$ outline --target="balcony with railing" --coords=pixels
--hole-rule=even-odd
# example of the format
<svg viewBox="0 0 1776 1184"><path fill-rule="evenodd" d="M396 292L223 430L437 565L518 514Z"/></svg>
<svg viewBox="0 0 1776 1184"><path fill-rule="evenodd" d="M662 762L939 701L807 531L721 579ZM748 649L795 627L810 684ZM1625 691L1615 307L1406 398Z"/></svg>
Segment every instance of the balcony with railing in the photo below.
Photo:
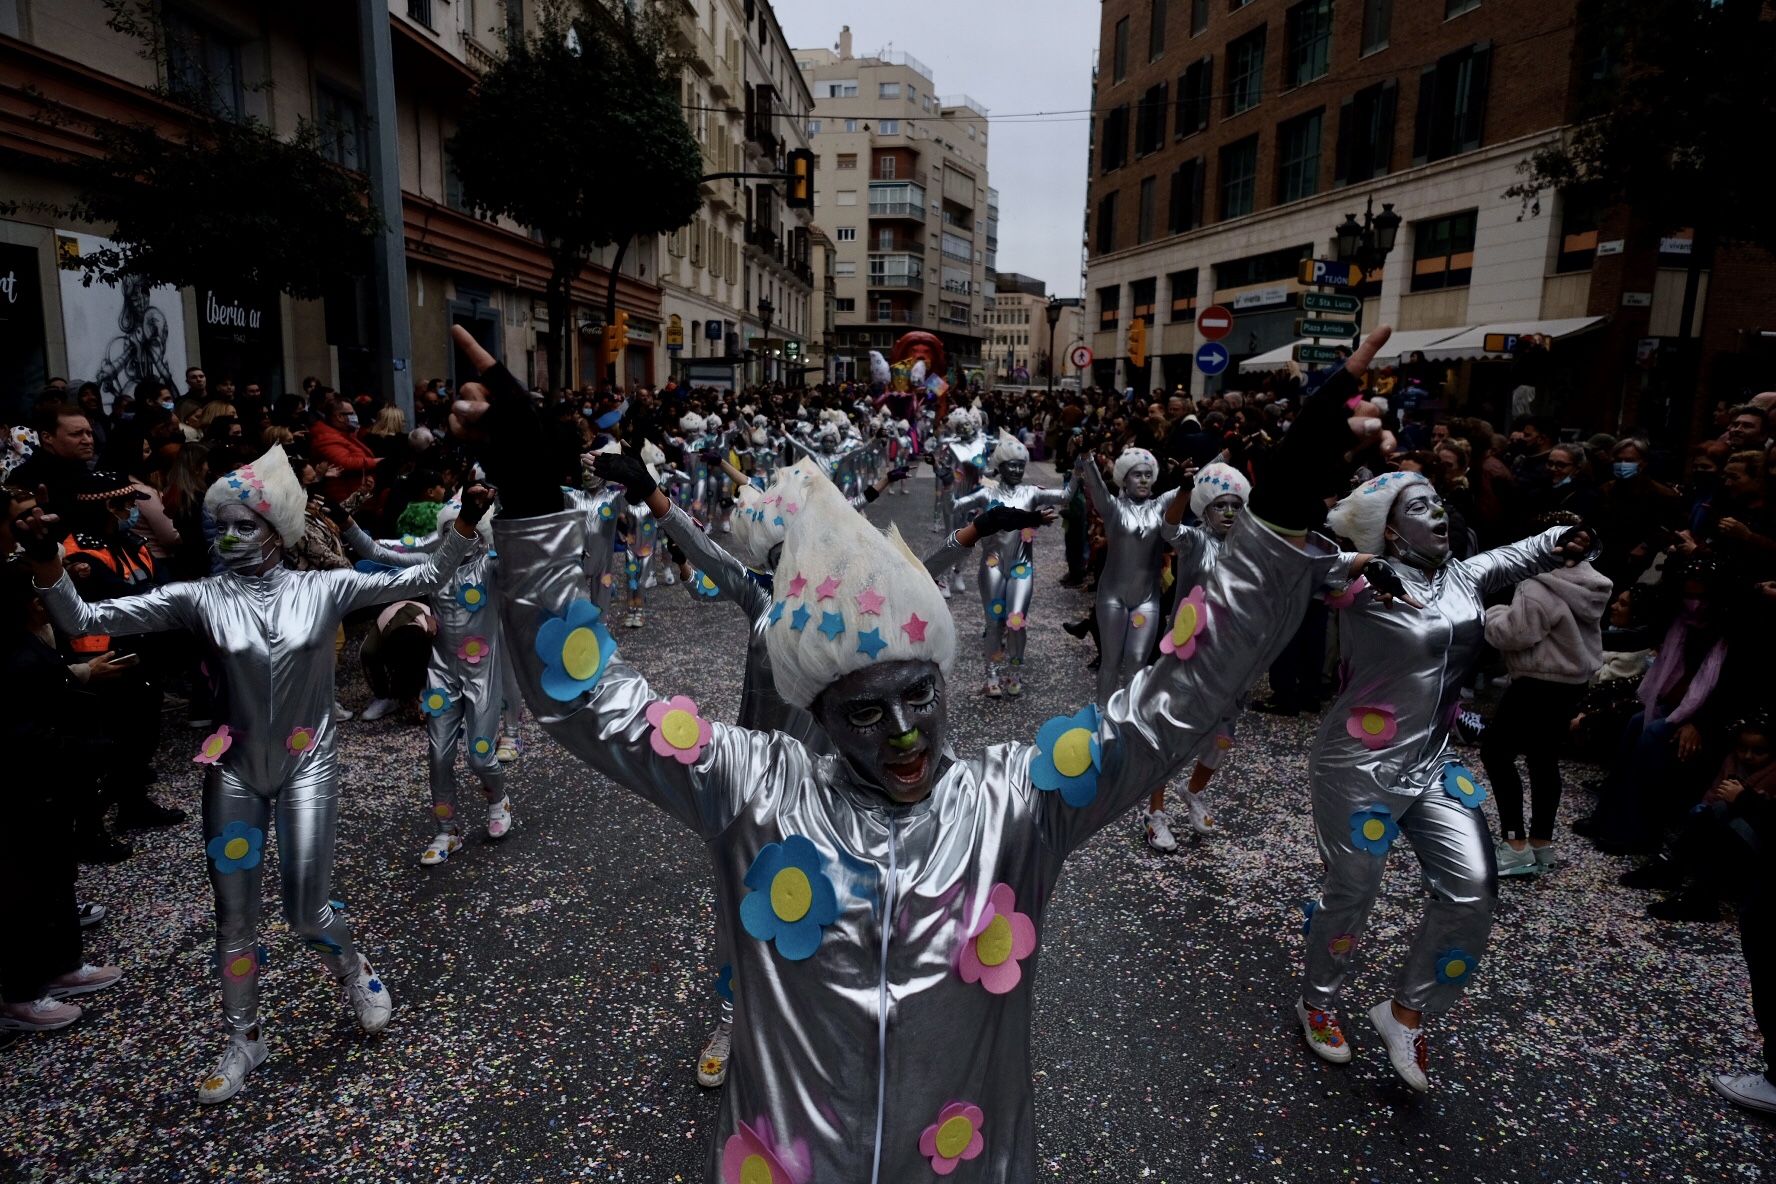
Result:
<svg viewBox="0 0 1776 1184"><path fill-rule="evenodd" d="M862 313L862 318L866 323L879 324L917 325L922 323L923 319L916 309L883 308L865 308Z"/></svg>
<svg viewBox="0 0 1776 1184"><path fill-rule="evenodd" d="M872 218L909 218L924 221L927 195L923 186L907 182L872 182L869 186L869 213Z"/></svg>
<svg viewBox="0 0 1776 1184"><path fill-rule="evenodd" d="M965 108L983 115L991 114L988 107L984 104L964 93L942 96L939 101L941 108L945 109L960 108Z"/></svg>
<svg viewBox="0 0 1776 1184"><path fill-rule="evenodd" d="M895 254L871 254L869 258L868 286L872 288L894 288L923 289L923 269L920 261L910 254Z"/></svg>

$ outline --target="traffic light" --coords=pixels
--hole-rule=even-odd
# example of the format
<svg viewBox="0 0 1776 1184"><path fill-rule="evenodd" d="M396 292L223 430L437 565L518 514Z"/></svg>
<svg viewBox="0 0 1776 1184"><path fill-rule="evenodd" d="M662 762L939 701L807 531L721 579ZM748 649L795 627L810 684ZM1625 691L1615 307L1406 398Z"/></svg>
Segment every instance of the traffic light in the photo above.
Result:
<svg viewBox="0 0 1776 1184"><path fill-rule="evenodd" d="M1145 365L1146 357L1145 324L1143 319L1137 318L1132 320L1127 330L1126 349L1126 357L1130 366L1139 369Z"/></svg>
<svg viewBox="0 0 1776 1184"><path fill-rule="evenodd" d="M611 349L613 358L620 356L629 343L629 314L624 310L618 310L615 315L615 321L611 331Z"/></svg>
<svg viewBox="0 0 1776 1184"><path fill-rule="evenodd" d="M606 325L600 331L600 337L597 355L597 382L604 381L616 356L616 352L613 348L615 330L613 326Z"/></svg>
<svg viewBox="0 0 1776 1184"><path fill-rule="evenodd" d="M811 150L798 148L791 151L788 157L788 183L785 204L790 209L813 209L815 157Z"/></svg>

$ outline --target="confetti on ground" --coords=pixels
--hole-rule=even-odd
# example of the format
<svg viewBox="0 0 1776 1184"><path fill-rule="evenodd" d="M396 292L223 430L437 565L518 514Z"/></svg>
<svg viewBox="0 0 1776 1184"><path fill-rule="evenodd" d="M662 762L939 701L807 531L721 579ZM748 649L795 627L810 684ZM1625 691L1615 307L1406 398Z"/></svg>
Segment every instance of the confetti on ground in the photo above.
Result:
<svg viewBox="0 0 1776 1184"><path fill-rule="evenodd" d="M18 1040L0 1053L0 1180L93 1182L324 1181L698 1182L716 1101L693 1082L695 1057L716 1014L707 863L699 844L674 822L576 764L529 725L509 782L519 825L500 845L472 832L461 853L436 869L416 862L429 836L423 730L394 718L343 726L344 800L335 891L397 1003L390 1031L365 1040L316 961L278 925L275 877L267 879L264 1013L273 1056L229 1105L200 1108L194 1090L222 1046L198 823L133 835L137 856L113 868L83 868L81 894L112 911L87 937L88 956L128 972L73 1030ZM1043 936L1034 1055L1040 1178L1053 1181L1757 1181L1776 1163L1776 1125L1733 1109L1707 1089L1708 1075L1761 1063L1736 934L1730 923L1660 927L1615 879L1626 867L1566 835L1563 867L1539 881L1504 883L1492 945L1463 1004L1430 1030L1434 1093L1417 1100L1395 1078L1360 1012L1384 995L1422 901L1415 862L1397 850L1347 991L1355 1062L1335 1069L1308 1054L1293 1023L1302 903L1318 891L1305 770L1314 723L1250 714L1210 792L1226 834L1162 858L1147 851L1132 814L1079 851L1064 875ZM1091 689L1090 648L1059 631L1090 599L1063 587L1059 527L1040 532L1025 698L992 703L979 696L978 603L972 575L952 602L964 640L951 685L952 741L959 752L1033 735L1041 720L1077 708ZM691 694L712 718L735 718L745 631L732 606L658 587L643 631L618 630L617 644L659 689ZM170 719L159 764L161 797L196 812L195 734ZM929 540L931 483L874 505L872 517L898 520L915 548ZM341 696L354 707L368 697L354 670ZM1568 789L1567 820L1587 808L1588 794Z"/></svg>

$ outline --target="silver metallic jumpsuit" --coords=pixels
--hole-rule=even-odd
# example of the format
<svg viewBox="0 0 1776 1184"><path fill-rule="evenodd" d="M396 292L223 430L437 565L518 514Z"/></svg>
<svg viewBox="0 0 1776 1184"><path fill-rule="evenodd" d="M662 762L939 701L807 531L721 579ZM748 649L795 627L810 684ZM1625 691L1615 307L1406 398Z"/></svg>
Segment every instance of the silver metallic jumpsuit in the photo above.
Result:
<svg viewBox="0 0 1776 1184"><path fill-rule="evenodd" d="M208 640L223 683L219 714L226 719L228 745L204 771L204 835L214 898L225 1025L231 1034L244 1035L258 1024L258 976L262 962L258 937L263 847L273 810L276 815L282 899L286 922L314 950L337 979L355 972L359 965L348 923L329 901L338 805L338 771L333 710L335 699L335 638L342 618L359 608L427 595L441 588L471 549L472 541L451 529L425 564L393 573L366 574L349 569L299 572L281 565L258 577L228 572L164 586L146 594L88 604L80 599L66 576L40 593L55 623L67 633L129 635L185 629Z"/></svg>
<svg viewBox="0 0 1776 1184"><path fill-rule="evenodd" d="M1178 597L1186 597L1195 586L1203 583L1219 558L1225 542L1204 526L1179 524L1164 526L1162 534L1177 556L1174 570ZM1233 745L1238 719L1245 706L1245 695L1242 691L1197 755L1197 764L1212 771L1218 770Z"/></svg>
<svg viewBox="0 0 1776 1184"><path fill-rule="evenodd" d="M1037 1176L1030 1041L1037 956L1045 910L1068 854L1142 798L1186 758L1235 693L1251 683L1288 639L1315 581L1314 559L1249 519L1241 520L1208 586L1211 625L1185 660L1170 657L1138 673L1101 713L1089 704L1075 721L1055 720L1041 742L994 745L972 760L945 759L931 795L915 805L898 806L855 782L847 764L788 737L714 724L692 763L658 755L646 713L655 692L620 659L579 680L602 656L582 627L561 627L581 592L573 562L581 548L581 516L570 512L494 523L508 590L506 613L527 702L554 737L587 764L667 811L705 840L715 865L718 910L775 926L770 939L758 938L755 925L736 926L734 1049L704 1179L901 1184L969 1160L961 1178L986 1184L1026 1184Z"/></svg>
<svg viewBox="0 0 1776 1184"><path fill-rule="evenodd" d="M497 802L503 794L505 770L495 754L500 730L507 658L500 637L499 619L498 560L489 548L477 542L440 591L427 597L439 625L428 666L428 684L419 701L426 718L429 779L433 816L441 829L458 830L455 760L458 743L465 745L467 767L479 779L490 801ZM357 556L398 569L423 566L452 529L430 537L411 549L397 549L374 539L354 522L346 531L343 539Z"/></svg>
<svg viewBox="0 0 1776 1184"><path fill-rule="evenodd" d="M981 539L979 590L985 621L983 651L989 672L1005 661L1013 668L1022 667L1033 584L1034 527ZM1074 493L1072 481L1060 490L1022 483L1012 488L991 479L972 493L955 501L957 527L971 522L975 516L996 504L1024 510L1064 506Z"/></svg>
<svg viewBox="0 0 1776 1184"><path fill-rule="evenodd" d="M1103 522L1107 547L1103 571L1099 576L1096 599L1100 652L1097 702L1106 704L1111 694L1149 660L1161 628L1160 575L1164 546L1164 514L1180 491L1175 489L1158 496L1139 501L1111 494L1096 464L1089 461L1083 466L1083 482L1093 507Z"/></svg>
<svg viewBox="0 0 1776 1184"><path fill-rule="evenodd" d="M563 488L571 505L585 514L586 550L582 559L582 570L587 580L593 603L598 606L602 614L608 615L613 591L619 580L613 568L614 546L624 507L621 490L606 487L594 492Z"/></svg>
<svg viewBox="0 0 1776 1184"><path fill-rule="evenodd" d="M1398 561L1391 564L1422 608L1380 602L1369 588L1359 589L1340 612L1340 639L1345 653L1342 690L1324 718L1310 765L1317 846L1326 870L1320 896L1309 923L1303 996L1306 1008L1329 1011L1337 1006L1348 963L1381 885L1387 852L1402 832L1418 857L1431 899L1396 982L1393 999L1403 1007L1437 1015L1456 1003L1488 941L1496 895L1496 867L1477 777L1462 766L1449 746L1448 731L1461 706L1459 691L1483 644L1483 598L1560 564L1554 548L1565 528L1558 528L1465 560L1452 558L1431 573Z"/></svg>

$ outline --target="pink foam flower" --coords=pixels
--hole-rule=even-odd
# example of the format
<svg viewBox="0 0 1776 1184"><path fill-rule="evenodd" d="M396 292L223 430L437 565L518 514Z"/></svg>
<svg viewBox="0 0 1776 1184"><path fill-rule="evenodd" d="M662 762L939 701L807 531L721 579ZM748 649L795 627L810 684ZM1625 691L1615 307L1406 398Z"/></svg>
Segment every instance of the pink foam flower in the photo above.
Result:
<svg viewBox="0 0 1776 1184"><path fill-rule="evenodd" d="M1172 626L1161 640L1161 650L1181 660L1187 660L1195 654L1199 640L1208 628L1208 612L1205 587L1198 585L1185 597L1179 601Z"/></svg>
<svg viewBox="0 0 1776 1184"><path fill-rule="evenodd" d="M1016 910L1015 892L1009 884L997 883L990 891L986 907L972 927L965 927L958 962L958 973L965 983L979 983L989 993L1000 995L1008 993L1018 985L1022 976L1021 961L1033 954L1037 946L1037 932L1031 917Z"/></svg>
<svg viewBox="0 0 1776 1184"><path fill-rule="evenodd" d="M1323 597L1325 603L1331 608L1341 610L1354 604L1359 594L1368 587L1366 579L1360 575L1348 585L1343 592L1336 593L1328 592Z"/></svg>
<svg viewBox="0 0 1776 1184"><path fill-rule="evenodd" d="M316 732L314 728L305 726L297 726L292 729L285 741L286 750L293 756L303 756L313 748L316 740Z"/></svg>
<svg viewBox="0 0 1776 1184"><path fill-rule="evenodd" d="M786 1148L778 1144L769 1118L762 1116L753 1123L738 1122L736 1131L724 1142L721 1167L722 1184L807 1184L812 1175L811 1153L801 1139Z"/></svg>
<svg viewBox="0 0 1776 1184"><path fill-rule="evenodd" d="M650 703L646 710L647 721L652 727L649 744L657 755L671 758L688 765L696 762L712 738L711 724L701 717L694 701L684 696L674 696L669 699Z"/></svg>
<svg viewBox="0 0 1776 1184"><path fill-rule="evenodd" d="M196 764L215 765L231 747L233 742L233 737L230 727L226 724L222 724L200 744L199 752L193 759Z"/></svg>
<svg viewBox="0 0 1776 1184"><path fill-rule="evenodd" d="M1351 709L1346 722L1347 734L1372 751L1379 750L1393 741L1398 732L1398 723L1394 708L1390 705L1361 705Z"/></svg>
<svg viewBox="0 0 1776 1184"><path fill-rule="evenodd" d="M946 1176L954 1172L960 1162L977 1158L984 1151L984 1138L981 1131L985 1116L980 1107L967 1102L951 1102L940 1108L936 1121L925 1128L920 1137L920 1154L929 1158L932 1170L937 1175Z"/></svg>
<svg viewBox="0 0 1776 1184"><path fill-rule="evenodd" d="M487 638L479 635L471 635L462 641L457 651L460 658L471 666L479 665L491 653L491 648Z"/></svg>

